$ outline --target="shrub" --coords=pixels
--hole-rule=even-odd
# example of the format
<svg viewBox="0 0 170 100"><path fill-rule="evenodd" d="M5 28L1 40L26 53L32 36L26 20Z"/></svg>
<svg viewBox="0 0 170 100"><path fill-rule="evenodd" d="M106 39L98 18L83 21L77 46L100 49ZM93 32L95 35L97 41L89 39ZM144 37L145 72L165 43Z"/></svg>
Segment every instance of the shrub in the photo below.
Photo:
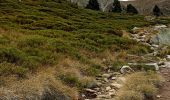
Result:
<svg viewBox="0 0 170 100"><path fill-rule="evenodd" d="M122 92L118 94L118 100L143 100L144 99L142 94L138 92L132 91L122 91Z"/></svg>
<svg viewBox="0 0 170 100"><path fill-rule="evenodd" d="M154 98L157 92L157 88L156 84L160 84L162 80L160 77L160 76L153 72L139 72L132 74L127 77L127 80L123 87L121 88L119 93L118 98L122 98L122 97L123 95L123 97L124 98L132 98L136 97L134 94L138 94L137 97L138 99L134 99L135 100L144 100L142 99L150 100L154 100ZM133 94L130 93L132 92L127 93L127 95L125 94L126 92L124 93L124 91L132 91L133 93ZM127 100L133 100L131 99L126 99ZM123 99L121 99L119 100L125 100Z"/></svg>
<svg viewBox="0 0 170 100"><path fill-rule="evenodd" d="M136 8L131 4L128 4L127 7L127 13L138 14L138 12Z"/></svg>
<svg viewBox="0 0 170 100"><path fill-rule="evenodd" d="M143 84L139 85L136 87L138 89L136 90L143 94L145 99L150 100L154 100L155 95L156 97L157 91L157 90L154 85L150 84L152 85Z"/></svg>
<svg viewBox="0 0 170 100"><path fill-rule="evenodd" d="M122 10L121 5L119 0L114 0L112 12L114 12L118 13L122 12Z"/></svg>
<svg viewBox="0 0 170 100"><path fill-rule="evenodd" d="M100 9L99 6L98 0L89 0L89 2L87 6L86 7L87 9L98 10Z"/></svg>
<svg viewBox="0 0 170 100"><path fill-rule="evenodd" d="M163 15L163 14L160 9L156 4L155 7L153 9L153 13L155 16L159 16Z"/></svg>
<svg viewBox="0 0 170 100"><path fill-rule="evenodd" d="M61 80L66 84L72 87L76 87L74 86L79 87L81 86L81 84L79 81L79 78L73 74L67 73L65 74L59 75L60 80Z"/></svg>
<svg viewBox="0 0 170 100"><path fill-rule="evenodd" d="M46 38L38 35L30 35L26 37L19 41L18 46L23 47L30 47L35 48L43 46L46 42Z"/></svg>
<svg viewBox="0 0 170 100"><path fill-rule="evenodd" d="M19 65L23 62L26 55L21 51L15 48L5 47L7 48L0 48L0 62L4 62L5 61L11 63L19 64Z"/></svg>
<svg viewBox="0 0 170 100"><path fill-rule="evenodd" d="M26 72L29 70L20 66L17 66L13 64L5 62L1 62L3 63L0 63L0 75L8 75L15 74L19 76L20 77L24 77L26 73Z"/></svg>

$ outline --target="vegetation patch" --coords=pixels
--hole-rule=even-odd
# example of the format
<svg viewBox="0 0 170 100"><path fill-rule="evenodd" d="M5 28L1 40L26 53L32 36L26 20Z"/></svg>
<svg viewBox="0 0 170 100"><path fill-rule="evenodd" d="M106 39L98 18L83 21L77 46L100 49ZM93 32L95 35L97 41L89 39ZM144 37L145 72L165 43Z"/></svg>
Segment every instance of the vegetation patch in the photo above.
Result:
<svg viewBox="0 0 170 100"><path fill-rule="evenodd" d="M141 100L145 99L150 100L154 100L155 97L157 93L158 87L159 86L161 85L163 81L161 77L155 73L150 71L151 72L139 72L132 74L127 77L127 81L126 82L122 88L119 92L118 95L118 99L121 100L133 100L131 99L137 100ZM136 95L137 94L139 95Z"/></svg>

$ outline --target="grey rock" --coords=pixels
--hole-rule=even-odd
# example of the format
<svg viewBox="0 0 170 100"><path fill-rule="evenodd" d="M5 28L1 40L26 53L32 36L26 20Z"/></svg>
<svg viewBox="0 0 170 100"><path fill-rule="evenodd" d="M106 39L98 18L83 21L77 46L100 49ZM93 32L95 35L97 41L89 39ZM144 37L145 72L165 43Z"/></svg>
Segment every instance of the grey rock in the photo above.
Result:
<svg viewBox="0 0 170 100"><path fill-rule="evenodd" d="M129 67L131 66L123 66L120 70L120 72L123 74L125 74L130 73L135 71L131 70L133 69Z"/></svg>
<svg viewBox="0 0 170 100"><path fill-rule="evenodd" d="M112 83L111 86L117 89L120 89L123 85L116 83Z"/></svg>

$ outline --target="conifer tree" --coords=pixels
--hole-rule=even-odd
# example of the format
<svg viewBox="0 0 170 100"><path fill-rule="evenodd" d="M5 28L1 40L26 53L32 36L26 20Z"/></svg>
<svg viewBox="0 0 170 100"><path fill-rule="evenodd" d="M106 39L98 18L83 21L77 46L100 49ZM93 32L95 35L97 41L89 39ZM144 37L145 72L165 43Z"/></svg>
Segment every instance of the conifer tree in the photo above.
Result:
<svg viewBox="0 0 170 100"><path fill-rule="evenodd" d="M87 6L85 7L88 9L97 10L101 9L99 7L99 4L97 0L89 0L89 2Z"/></svg>
<svg viewBox="0 0 170 100"><path fill-rule="evenodd" d="M153 10L153 14L156 16L161 16L162 14L161 10L160 9L156 4Z"/></svg>
<svg viewBox="0 0 170 100"><path fill-rule="evenodd" d="M131 4L128 4L127 7L127 13L138 14L138 10Z"/></svg>
<svg viewBox="0 0 170 100"><path fill-rule="evenodd" d="M122 11L121 5L119 0L114 0L112 12L121 13Z"/></svg>

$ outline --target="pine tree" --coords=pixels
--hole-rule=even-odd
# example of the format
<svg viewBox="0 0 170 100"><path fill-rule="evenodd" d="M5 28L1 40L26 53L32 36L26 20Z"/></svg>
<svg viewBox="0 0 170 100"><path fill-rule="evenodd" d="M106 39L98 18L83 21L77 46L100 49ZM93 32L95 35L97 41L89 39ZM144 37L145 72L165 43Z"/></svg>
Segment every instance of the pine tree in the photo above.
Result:
<svg viewBox="0 0 170 100"><path fill-rule="evenodd" d="M161 16L162 14L161 10L160 9L156 4L153 10L153 14L156 16Z"/></svg>
<svg viewBox="0 0 170 100"><path fill-rule="evenodd" d="M101 9L99 7L99 4L97 0L89 0L89 2L87 6L85 7L88 9L97 10Z"/></svg>
<svg viewBox="0 0 170 100"><path fill-rule="evenodd" d="M127 7L127 13L138 14L138 10L131 4L128 4Z"/></svg>
<svg viewBox="0 0 170 100"><path fill-rule="evenodd" d="M122 11L121 5L119 0L114 0L112 12L114 12L121 13Z"/></svg>

